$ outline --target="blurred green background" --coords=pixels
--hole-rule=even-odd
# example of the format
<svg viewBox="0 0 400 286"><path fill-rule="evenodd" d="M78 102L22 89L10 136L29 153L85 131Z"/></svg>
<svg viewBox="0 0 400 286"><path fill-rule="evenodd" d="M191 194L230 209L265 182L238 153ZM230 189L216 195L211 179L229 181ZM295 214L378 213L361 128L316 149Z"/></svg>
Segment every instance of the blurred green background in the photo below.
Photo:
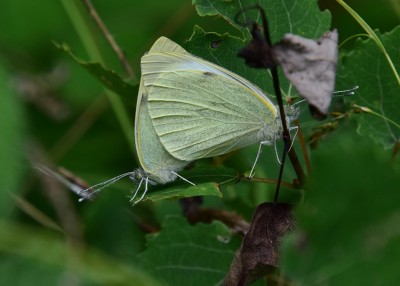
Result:
<svg viewBox="0 0 400 286"><path fill-rule="evenodd" d="M73 285L74 277L62 267L61 257L50 257L59 254L68 255L68 251L88 247L96 249L117 260L127 262L133 261L136 254L143 250L145 240L143 228L149 225L157 228L163 216L181 212L178 202L164 202L154 208L146 204L131 208L128 198L132 185L128 182L122 182L106 191L93 203L88 202L78 203L76 196L61 189L56 193L46 180L37 176L30 166L33 161L49 162L66 167L93 184L133 169L137 166L132 148L127 141L113 111L109 106L102 85L66 55L54 46L53 41L68 44L79 57L86 60L90 59L81 39L66 10L67 1L38 0L34 1L22 0L18 1L2 0L0 12L0 133L1 199L2 229L0 263L0 285L27 285L35 281L35 285L52 285L56 282L65 285ZM132 83L136 84L140 76L139 62L141 57L159 36L166 36L183 45L190 36L195 24L199 25L206 31L240 35L221 18L199 17L190 0L173 0L121 1L93 0L93 4L115 39L124 50L136 76ZM400 8L397 0L374 1L370 0L353 0L348 2L372 27L382 32L389 31L399 24ZM362 31L358 24L334 1L321 0L319 6L332 12L332 26L338 28L341 41ZM97 41L108 68L124 74L118 59L90 21L92 32ZM136 94L121 99L129 113L133 130ZM124 278L142 274L118 269L119 273ZM101 266L111 271L115 265L103 257L99 260L111 263ZM223 203L216 199L207 203L217 207ZM34 247L20 248L27 241L31 241ZM144 285L151 285L151 279L143 277ZM36 264L36 260L53 262L49 264ZM66 252L62 243L63 239L69 247ZM251 212L242 211L248 219ZM81 13L87 13L81 4ZM351 44L342 48L351 48Z"/></svg>

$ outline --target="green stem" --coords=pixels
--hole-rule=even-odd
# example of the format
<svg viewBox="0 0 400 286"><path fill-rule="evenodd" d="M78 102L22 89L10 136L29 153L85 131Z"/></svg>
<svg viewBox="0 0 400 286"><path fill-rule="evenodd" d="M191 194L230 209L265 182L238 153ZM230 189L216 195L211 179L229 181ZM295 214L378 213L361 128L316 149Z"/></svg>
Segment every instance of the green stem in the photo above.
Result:
<svg viewBox="0 0 400 286"><path fill-rule="evenodd" d="M368 24L362 19L360 15L358 15L356 11L355 11L342 0L336 0L343 8L349 12L349 13L360 25L368 34L375 42L378 47L380 48L387 60L392 70L394 75L397 80L399 85L400 85L400 77L391 59L384 46L377 35L376 34Z"/></svg>
<svg viewBox="0 0 400 286"><path fill-rule="evenodd" d="M86 50L91 61L97 62L106 67L105 61L97 44L96 39L91 30L87 18L87 14L79 0L61 0L61 2L74 27ZM118 95L106 89L105 92L108 99L114 111L125 136L133 153L135 153L134 135L130 117L126 111Z"/></svg>

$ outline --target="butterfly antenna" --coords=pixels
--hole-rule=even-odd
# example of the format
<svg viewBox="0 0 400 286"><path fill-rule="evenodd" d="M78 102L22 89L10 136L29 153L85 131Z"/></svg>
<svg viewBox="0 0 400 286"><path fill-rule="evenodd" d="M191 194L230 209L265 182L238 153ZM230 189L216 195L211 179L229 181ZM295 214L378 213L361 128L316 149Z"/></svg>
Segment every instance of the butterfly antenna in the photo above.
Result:
<svg viewBox="0 0 400 286"><path fill-rule="evenodd" d="M131 171L117 176L108 180L105 181L92 186L86 189L80 191L78 194L87 192L91 190L92 190L90 197L96 193L100 192L103 189L107 187L116 182L124 177L131 175L132 175L133 172ZM83 197L79 199L79 202L81 202L87 198L88 197ZM101 186L100 188L98 187Z"/></svg>
<svg viewBox="0 0 400 286"><path fill-rule="evenodd" d="M291 105L291 106L295 106L298 105L303 102L307 100L305 99L301 99L303 100L300 100L292 104Z"/></svg>
<svg viewBox="0 0 400 286"><path fill-rule="evenodd" d="M350 96L354 95L357 90L358 90L359 86L355 86L349 89L335 91L333 92L333 96L338 97L346 96ZM292 104L291 106L295 106L305 101L306 101L306 99L302 99Z"/></svg>
<svg viewBox="0 0 400 286"><path fill-rule="evenodd" d="M355 86L351 88L350 89L334 91L333 94L335 96L349 96L354 95L357 90L358 90L359 86Z"/></svg>

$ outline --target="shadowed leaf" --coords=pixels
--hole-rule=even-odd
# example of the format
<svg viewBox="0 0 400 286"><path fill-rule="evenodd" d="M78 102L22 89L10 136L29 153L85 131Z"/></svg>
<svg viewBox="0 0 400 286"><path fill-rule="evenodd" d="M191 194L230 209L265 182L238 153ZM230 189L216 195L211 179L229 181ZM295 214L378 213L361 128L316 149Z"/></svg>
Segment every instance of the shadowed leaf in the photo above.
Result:
<svg viewBox="0 0 400 286"><path fill-rule="evenodd" d="M138 258L145 268L151 272L166 285L189 285L193 286L214 285L218 285L222 280L228 270L230 263L239 244L238 238L232 237L228 228L222 223L215 221L210 224L203 224L191 225L182 218L170 217L163 222L162 229L158 234L147 236L148 240L147 248Z"/></svg>
<svg viewBox="0 0 400 286"><path fill-rule="evenodd" d="M281 266L286 277L291 278L293 285L398 285L400 281L397 264L400 252L400 214L399 207L400 195L399 191L400 175L390 163L388 154L376 145L371 145L366 138L362 139L349 133L344 133L321 144L314 154L313 167L313 174L308 183L306 201L296 209L297 230L283 242Z"/></svg>

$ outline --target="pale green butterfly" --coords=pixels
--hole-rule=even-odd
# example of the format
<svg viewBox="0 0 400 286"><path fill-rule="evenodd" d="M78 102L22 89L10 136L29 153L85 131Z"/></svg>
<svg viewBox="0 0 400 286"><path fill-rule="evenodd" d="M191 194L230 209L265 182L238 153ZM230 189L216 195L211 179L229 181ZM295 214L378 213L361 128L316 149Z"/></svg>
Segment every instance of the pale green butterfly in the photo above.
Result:
<svg viewBox="0 0 400 286"><path fill-rule="evenodd" d="M261 146L273 144L282 135L282 127L278 110L269 98L256 86L240 76L224 68L190 54L180 46L165 37L161 37L153 45L147 54L143 56L141 61L142 75L140 84L135 117L135 141L137 154L141 168L123 174L82 191L82 194L94 189L92 195L127 175L134 181L140 179L139 184L131 201L133 201L144 181L145 189L141 197L135 203L142 200L148 189L148 183L168 183L179 177L189 183L193 184L176 173L193 160L220 155L256 143L260 143L260 148L252 168L251 175L261 152ZM291 117L286 117L289 124Z"/></svg>
<svg viewBox="0 0 400 286"><path fill-rule="evenodd" d="M270 145L282 136L282 123L277 108L262 90L242 77L224 68L195 56L189 53L175 43L164 37L160 37L155 43L152 48L141 60L142 79L148 94L148 112L159 139L167 152L178 160L187 161L224 154L255 143L261 143L256 160L257 161L263 145ZM292 117L285 118L289 124ZM252 175L256 161L252 168ZM294 111L293 117L297 116Z"/></svg>
<svg viewBox="0 0 400 286"><path fill-rule="evenodd" d="M133 179L140 179L140 182L131 200L133 201L144 180L145 183L145 189L141 197L136 202L136 203L142 200L148 189L148 182L165 184L165 183L173 181L178 177L193 185L192 183L176 173L188 164L191 160L180 160L170 155L165 149L161 143L159 138L156 133L151 120L148 110L148 92L141 78L137 101L135 117L135 142L137 154L141 168L136 170L129 175ZM176 52L180 52L180 47L175 45L167 45L153 45L149 52L150 53L156 53L161 51Z"/></svg>

